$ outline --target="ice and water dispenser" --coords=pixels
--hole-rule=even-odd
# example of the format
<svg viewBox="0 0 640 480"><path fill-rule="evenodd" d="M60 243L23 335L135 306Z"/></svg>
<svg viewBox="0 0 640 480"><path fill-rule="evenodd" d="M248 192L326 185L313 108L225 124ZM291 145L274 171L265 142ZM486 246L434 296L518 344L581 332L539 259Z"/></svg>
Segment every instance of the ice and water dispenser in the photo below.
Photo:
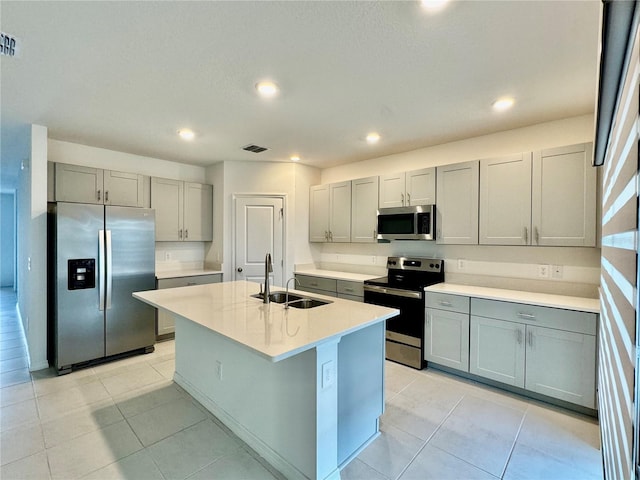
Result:
<svg viewBox="0 0 640 480"><path fill-rule="evenodd" d="M68 290L88 289L95 288L95 259L70 259L68 262Z"/></svg>

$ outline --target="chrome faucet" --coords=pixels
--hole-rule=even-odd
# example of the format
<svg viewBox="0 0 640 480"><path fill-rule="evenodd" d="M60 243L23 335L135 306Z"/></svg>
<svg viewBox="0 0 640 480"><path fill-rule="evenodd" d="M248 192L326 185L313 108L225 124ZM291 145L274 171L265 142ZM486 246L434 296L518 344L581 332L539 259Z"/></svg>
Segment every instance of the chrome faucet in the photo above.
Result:
<svg viewBox="0 0 640 480"><path fill-rule="evenodd" d="M267 252L265 259L265 285L264 292L263 303L267 304L270 303L269 294L270 296L269 279L269 273L273 273L271 254Z"/></svg>
<svg viewBox="0 0 640 480"><path fill-rule="evenodd" d="M284 308L287 309L289 308L289 282L292 280L294 280L294 286L296 281L297 282L299 286L300 282L296 277L291 277L286 283L286 287L285 304Z"/></svg>

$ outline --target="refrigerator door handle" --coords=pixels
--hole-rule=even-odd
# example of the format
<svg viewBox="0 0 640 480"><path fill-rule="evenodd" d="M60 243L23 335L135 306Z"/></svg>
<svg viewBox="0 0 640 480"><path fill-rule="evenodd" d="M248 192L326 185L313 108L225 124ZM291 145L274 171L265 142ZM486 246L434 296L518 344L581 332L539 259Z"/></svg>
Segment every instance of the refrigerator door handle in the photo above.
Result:
<svg viewBox="0 0 640 480"><path fill-rule="evenodd" d="M112 251L111 234L111 230L106 230L106 309L110 309L112 305L111 298L112 300Z"/></svg>
<svg viewBox="0 0 640 480"><path fill-rule="evenodd" d="M104 280L105 266L105 239L104 230L99 230L99 256L98 260L99 266L98 278L99 288L99 310L102 311L105 309L105 284Z"/></svg>

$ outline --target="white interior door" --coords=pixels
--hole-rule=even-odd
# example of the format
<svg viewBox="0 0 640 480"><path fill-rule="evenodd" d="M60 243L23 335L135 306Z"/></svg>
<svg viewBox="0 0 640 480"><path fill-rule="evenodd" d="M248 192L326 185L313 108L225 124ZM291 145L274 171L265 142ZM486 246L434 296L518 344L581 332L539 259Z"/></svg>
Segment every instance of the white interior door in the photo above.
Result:
<svg viewBox="0 0 640 480"><path fill-rule="evenodd" d="M266 254L270 253L272 257L273 271L270 276L270 284L274 285L283 286L284 248L284 199L280 197L258 197L237 197L235 201L235 238L234 279L264 283L265 263Z"/></svg>

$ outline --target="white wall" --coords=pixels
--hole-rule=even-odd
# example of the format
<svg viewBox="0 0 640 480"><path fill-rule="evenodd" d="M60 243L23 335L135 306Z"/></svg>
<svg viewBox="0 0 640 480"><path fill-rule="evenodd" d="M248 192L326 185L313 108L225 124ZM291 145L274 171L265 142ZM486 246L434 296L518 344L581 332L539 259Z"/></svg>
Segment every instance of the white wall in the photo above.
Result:
<svg viewBox="0 0 640 480"><path fill-rule="evenodd" d="M469 161L527 151L593 141L594 129L594 116L589 114L497 133L411 151L367 160L322 170L321 183L325 184L364 177L417 169L434 166Z"/></svg>
<svg viewBox="0 0 640 480"><path fill-rule="evenodd" d="M16 218L15 197L15 193L0 193L0 287L15 287L16 245Z"/></svg>
<svg viewBox="0 0 640 480"><path fill-rule="evenodd" d="M180 180L204 183L205 179L205 168L171 161L137 155L78 144L51 139L48 140L49 162L57 162L130 172L153 176L169 178Z"/></svg>
<svg viewBox="0 0 640 480"><path fill-rule="evenodd" d="M318 169L302 165L289 163L237 162L224 162L223 166L218 163L207 170L207 181L214 185L214 245L207 253L206 264L221 263L225 280L231 280L233 276L232 238L233 198L234 194L269 194L286 196L286 240L285 279L292 275L294 263L301 263L298 258L311 261L312 257L311 250L316 247L308 245L308 196L309 186L319 182L320 174ZM220 245L220 237L222 237L222 249Z"/></svg>
<svg viewBox="0 0 640 480"><path fill-rule="evenodd" d="M317 263L326 268L352 269L354 264L362 271L368 271L384 265L387 256L405 254L444 258L447 281L575 295L597 296L600 268L600 248L474 246L438 245L434 242L393 242L389 244L319 244L320 254L315 257ZM584 115L460 141L321 170L321 183L330 183L376 175L504 155L518 152L593 141L593 115ZM563 266L562 278L541 279L537 276L539 264ZM458 268L458 259L464 259L464 268Z"/></svg>
<svg viewBox="0 0 640 480"><path fill-rule="evenodd" d="M18 192L18 273L18 310L26 336L30 363L29 367L31 371L48 368L47 353L47 250L46 246L47 230L47 127L32 125L30 131L30 155L24 162L24 168L20 173Z"/></svg>

